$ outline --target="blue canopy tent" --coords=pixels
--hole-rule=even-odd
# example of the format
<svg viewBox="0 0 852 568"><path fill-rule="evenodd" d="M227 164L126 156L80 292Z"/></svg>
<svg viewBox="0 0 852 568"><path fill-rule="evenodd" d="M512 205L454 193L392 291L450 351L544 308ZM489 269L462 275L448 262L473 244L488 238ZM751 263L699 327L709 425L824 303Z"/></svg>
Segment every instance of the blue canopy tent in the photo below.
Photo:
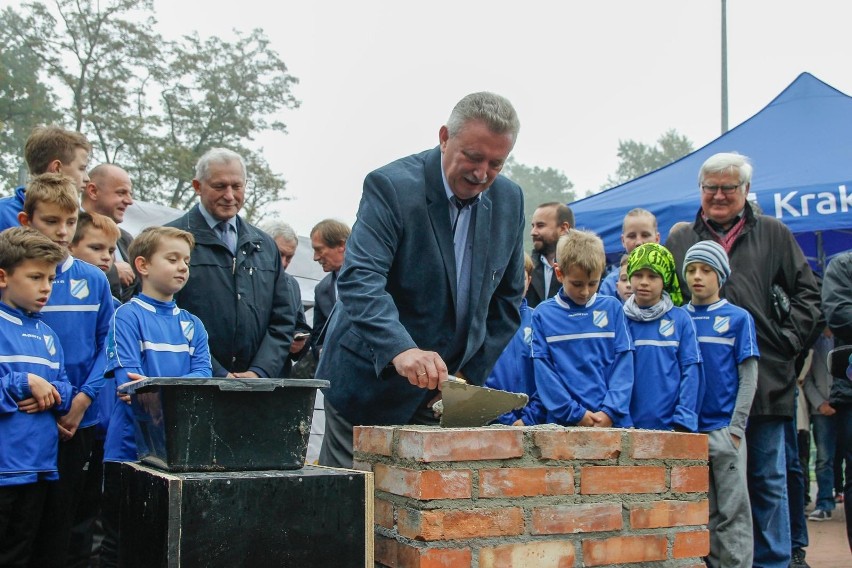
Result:
<svg viewBox="0 0 852 568"><path fill-rule="evenodd" d="M701 164L714 153L736 151L749 157L754 167L749 199L756 200L765 214L775 216L791 229L812 265L819 273L833 255L852 248L852 98L807 73L803 73L761 111L735 128L696 151L669 165L623 184L570 204L575 214L578 226L596 231L604 241L608 258L613 262L623 251L620 238L623 215L637 206L647 209L656 214L663 243L671 226L680 221L693 222L700 203L697 175Z"/></svg>

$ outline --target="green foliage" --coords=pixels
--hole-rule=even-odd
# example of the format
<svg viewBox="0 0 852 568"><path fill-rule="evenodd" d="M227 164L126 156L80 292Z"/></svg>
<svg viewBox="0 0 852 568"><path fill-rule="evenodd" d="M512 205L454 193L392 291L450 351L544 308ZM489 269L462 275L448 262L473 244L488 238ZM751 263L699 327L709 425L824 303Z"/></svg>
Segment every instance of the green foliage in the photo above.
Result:
<svg viewBox="0 0 852 568"><path fill-rule="evenodd" d="M570 203L576 199L573 184L562 171L551 168L544 169L537 166L529 166L519 163L511 155L503 168L502 174L520 185L524 194L525 219L529 225L532 215L539 204L550 202ZM532 250L532 241L528 231L524 237L526 250Z"/></svg>
<svg viewBox="0 0 852 568"><path fill-rule="evenodd" d="M619 140L618 153L619 163L615 175L609 177L603 189L621 184L669 164L693 151L693 144L686 136L678 134L675 129L670 129L659 138L654 146L632 140Z"/></svg>
<svg viewBox="0 0 852 568"><path fill-rule="evenodd" d="M27 137L35 125L59 120L54 94L40 79L39 74L42 69L42 62L15 32L23 25L23 20L10 8L5 8L0 15L0 108L0 190L9 193L17 185L19 168L24 167L23 148Z"/></svg>
<svg viewBox="0 0 852 568"><path fill-rule="evenodd" d="M236 31L230 38L201 38L195 33L174 42L166 41L156 32L152 0L54 0L50 5L40 2L25 3L22 16L7 8L0 26L15 33L18 43L31 54L33 74L41 67L62 98L70 101L63 122L85 133L93 145L93 161L115 163L130 171L136 198L188 209L196 199L191 183L197 158L211 147L225 146L244 155L255 190L248 196L243 214L254 223L263 217L270 203L284 198L285 178L272 171L260 150L249 145L258 133L266 131L287 132L280 118L281 111L299 106L290 89L296 82L261 30L257 29L247 34ZM7 101L0 90L0 110Z"/></svg>

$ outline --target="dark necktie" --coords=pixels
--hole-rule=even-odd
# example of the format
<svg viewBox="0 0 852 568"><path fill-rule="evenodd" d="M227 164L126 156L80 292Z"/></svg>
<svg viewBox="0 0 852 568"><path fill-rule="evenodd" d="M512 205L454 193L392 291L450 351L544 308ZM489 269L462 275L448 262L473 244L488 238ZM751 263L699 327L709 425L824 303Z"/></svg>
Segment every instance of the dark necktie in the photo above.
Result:
<svg viewBox="0 0 852 568"><path fill-rule="evenodd" d="M222 221L216 225L221 239L231 252L234 255L236 251L236 238L231 226L227 221Z"/></svg>
<svg viewBox="0 0 852 568"><path fill-rule="evenodd" d="M466 199L460 199L454 195L450 198L452 203L457 207L458 211L452 226L452 232L454 236L456 228L463 209L468 206L473 206L477 200L478 196Z"/></svg>

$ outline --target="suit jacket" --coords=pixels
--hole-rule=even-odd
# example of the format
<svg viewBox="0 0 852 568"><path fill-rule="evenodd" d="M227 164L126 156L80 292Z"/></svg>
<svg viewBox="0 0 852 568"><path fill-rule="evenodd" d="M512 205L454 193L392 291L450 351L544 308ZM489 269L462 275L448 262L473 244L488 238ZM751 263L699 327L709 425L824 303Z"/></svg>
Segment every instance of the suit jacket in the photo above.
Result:
<svg viewBox="0 0 852 568"><path fill-rule="evenodd" d="M469 314L470 322L463 353L452 361L445 358L456 331L456 272L449 206L442 179L440 149L434 149L396 161L367 175L356 223L347 244L345 260L338 281L338 306L331 318L316 377L332 382L325 396L338 412L353 424L402 424L410 422L420 405L435 394L413 386L395 372L391 362L395 356L411 347L435 351L443 357L451 373L462 371L471 383L481 385L520 323L519 306L523 290L523 199L520 187L499 175L474 208L475 226L471 272Z"/></svg>
<svg viewBox="0 0 852 568"><path fill-rule="evenodd" d="M123 303L128 301L142 289L138 277L129 287L123 287L120 283L115 265L113 265L107 273L107 277L110 285L111 294ZM117 247L121 255L126 261L132 265L132 261L128 256L128 249L134 237L125 230L119 227L121 234L117 243Z"/></svg>
<svg viewBox="0 0 852 568"><path fill-rule="evenodd" d="M192 232L196 243L191 256L189 279L183 289L174 295L177 305L200 318L207 330L214 376L221 377L230 372L254 371L263 377L280 377L287 359L294 331L297 309L281 263L278 250L272 237L237 216L237 255L233 255L207 223L196 205L183 216L166 225Z"/></svg>
<svg viewBox="0 0 852 568"><path fill-rule="evenodd" d="M533 261L533 269L532 278L526 296L527 303L530 308L534 308L543 301L556 295L561 286L561 284L554 273L551 279L550 286L546 294L544 290L544 265L541 261L541 254L534 250L530 253Z"/></svg>
<svg viewBox="0 0 852 568"><path fill-rule="evenodd" d="M311 326L307 324L306 318L302 302L299 284L295 277L283 271L283 276L286 280L292 295L292 301L297 310L295 325L295 333L301 332L312 333ZM289 353L283 367L282 373L282 377L290 377L293 365L293 363L301 359L309 348L311 339L309 339L304 348L299 353Z"/></svg>
<svg viewBox="0 0 852 568"><path fill-rule="evenodd" d="M318 358L319 350L323 343L324 339L320 337L321 332L327 321L336 301L333 273L328 273L316 286L314 290L313 324L314 334L311 338L311 346Z"/></svg>

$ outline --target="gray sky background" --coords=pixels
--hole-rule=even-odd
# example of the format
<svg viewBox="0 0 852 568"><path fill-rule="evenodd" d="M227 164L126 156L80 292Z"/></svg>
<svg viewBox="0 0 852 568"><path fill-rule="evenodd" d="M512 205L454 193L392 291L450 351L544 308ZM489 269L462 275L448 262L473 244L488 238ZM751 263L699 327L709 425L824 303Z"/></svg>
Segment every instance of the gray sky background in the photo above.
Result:
<svg viewBox="0 0 852 568"><path fill-rule="evenodd" d="M272 2L257 0L155 0L158 29L170 39L197 29L203 37L262 27L299 83L294 91L302 107L282 114L290 133L257 138L273 168L287 178L289 200L280 206L281 217L304 234L324 216L354 222L364 175L389 161L436 145L437 134L455 102L470 91L491 90L507 96L515 106L523 124L513 155L522 163L563 170L580 194L598 189L615 170L618 139L634 139L652 144L666 129L675 128L700 148L720 134L720 0L622 0L574 1L438 0L428 3L364 0L357 2L311 0ZM732 128L763 108L804 70L846 93L852 93L851 3L834 0L728 0L729 124Z"/></svg>

